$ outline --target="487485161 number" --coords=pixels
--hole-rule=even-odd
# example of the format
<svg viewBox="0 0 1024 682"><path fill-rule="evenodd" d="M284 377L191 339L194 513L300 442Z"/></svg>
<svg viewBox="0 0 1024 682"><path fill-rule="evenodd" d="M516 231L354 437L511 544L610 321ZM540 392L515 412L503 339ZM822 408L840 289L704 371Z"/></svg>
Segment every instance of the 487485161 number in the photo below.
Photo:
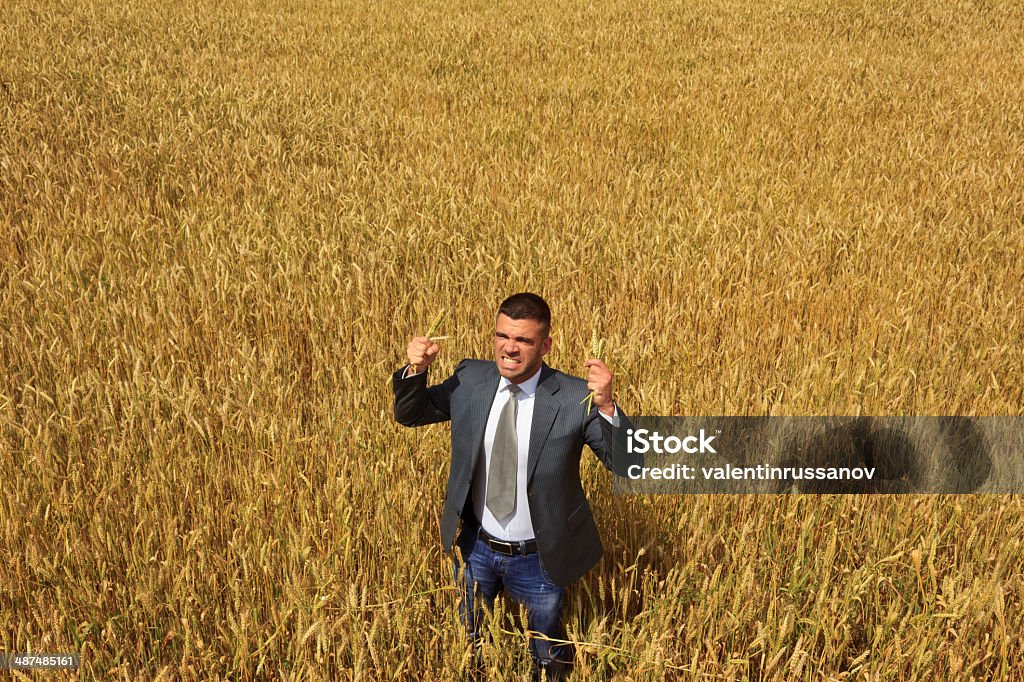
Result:
<svg viewBox="0 0 1024 682"><path fill-rule="evenodd" d="M55 669L78 669L80 665L80 654L76 653L8 653L0 652L0 670Z"/></svg>

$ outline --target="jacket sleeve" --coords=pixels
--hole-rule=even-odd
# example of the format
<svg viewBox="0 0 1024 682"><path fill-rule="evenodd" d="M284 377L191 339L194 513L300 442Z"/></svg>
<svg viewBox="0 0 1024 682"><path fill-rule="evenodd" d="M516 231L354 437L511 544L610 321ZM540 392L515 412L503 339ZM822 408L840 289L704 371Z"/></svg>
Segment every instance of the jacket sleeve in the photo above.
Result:
<svg viewBox="0 0 1024 682"><path fill-rule="evenodd" d="M585 423L585 441L606 468L618 476L627 477L629 468L633 465L643 465L643 457L640 453L627 453L627 431L634 428L628 417L616 406L618 410L618 426L613 426L609 421L599 414L597 409L592 410Z"/></svg>
<svg viewBox="0 0 1024 682"><path fill-rule="evenodd" d="M427 387L427 376L429 369L408 378L402 378L407 366L398 369L392 376L392 386L394 397L394 415L397 422L405 426L413 427L448 421L451 417L450 403L452 395L460 383L460 375L466 367L466 361L462 360L451 377L440 384Z"/></svg>

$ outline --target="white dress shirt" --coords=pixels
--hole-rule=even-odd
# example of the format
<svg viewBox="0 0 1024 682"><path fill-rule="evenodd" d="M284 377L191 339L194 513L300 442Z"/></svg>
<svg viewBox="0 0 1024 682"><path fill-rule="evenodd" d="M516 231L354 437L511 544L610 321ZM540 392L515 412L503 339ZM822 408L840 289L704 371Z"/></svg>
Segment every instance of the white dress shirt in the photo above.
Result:
<svg viewBox="0 0 1024 682"><path fill-rule="evenodd" d="M534 375L517 386L521 389L517 397L518 402L516 424L517 450L517 469L515 510L505 519L496 519L485 504L489 468L497 425L502 410L508 401L510 380L499 376L499 385L491 405L485 429L482 461L476 463L472 485L472 494L476 516L481 522L482 528L494 537L505 540L528 540L535 537L527 496L527 472L529 445L535 400L541 369L537 369Z"/></svg>

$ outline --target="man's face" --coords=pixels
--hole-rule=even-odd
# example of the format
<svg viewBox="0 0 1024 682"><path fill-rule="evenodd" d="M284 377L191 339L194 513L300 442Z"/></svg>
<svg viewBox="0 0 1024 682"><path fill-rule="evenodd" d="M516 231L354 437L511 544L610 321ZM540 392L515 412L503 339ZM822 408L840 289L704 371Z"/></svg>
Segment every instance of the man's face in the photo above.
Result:
<svg viewBox="0 0 1024 682"><path fill-rule="evenodd" d="M543 356L549 352L552 341L538 321L530 319L513 319L504 314L499 314L496 321L494 342L495 346L495 359L500 375L505 377L513 383L518 384L530 378L541 366Z"/></svg>

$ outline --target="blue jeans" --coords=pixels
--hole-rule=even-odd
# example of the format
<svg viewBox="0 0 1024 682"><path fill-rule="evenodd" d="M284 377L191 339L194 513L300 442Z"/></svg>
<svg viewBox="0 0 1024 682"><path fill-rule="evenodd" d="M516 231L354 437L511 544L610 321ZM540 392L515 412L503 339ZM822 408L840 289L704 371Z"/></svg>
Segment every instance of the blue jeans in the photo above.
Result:
<svg viewBox="0 0 1024 682"><path fill-rule="evenodd" d="M455 581L463 592L460 608L460 614L471 641L476 642L482 635L482 620L485 607L493 609L495 597L503 589L510 598L526 607L528 620L527 628L551 638L565 639L561 621L565 593L565 589L555 584L544 570L537 552L510 557L493 551L487 543L477 538L462 566L457 558L454 563ZM564 672L567 665L572 663L572 650L570 644L558 644L530 637L530 652L536 666L546 668L553 674Z"/></svg>

